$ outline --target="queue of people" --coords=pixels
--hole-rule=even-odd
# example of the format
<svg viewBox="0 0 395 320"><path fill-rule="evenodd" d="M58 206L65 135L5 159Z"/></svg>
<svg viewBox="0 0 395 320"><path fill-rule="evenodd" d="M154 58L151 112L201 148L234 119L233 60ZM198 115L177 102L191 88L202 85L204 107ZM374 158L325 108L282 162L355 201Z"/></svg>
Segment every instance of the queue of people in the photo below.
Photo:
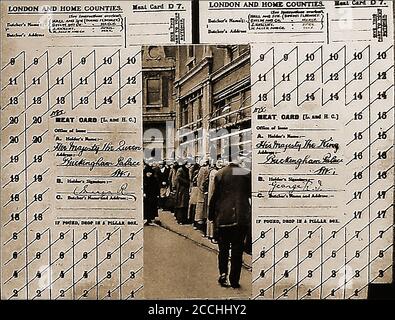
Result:
<svg viewBox="0 0 395 320"><path fill-rule="evenodd" d="M144 217L147 225L158 222L157 218L159 209L174 213L174 217L180 225L192 225L195 230L199 230L204 236L214 241L214 233L213 222L208 220L208 205L214 191L213 186L215 174L227 164L221 159L214 162L207 159L196 160L191 158L179 159L170 163L165 161L159 162L147 160L144 165Z"/></svg>
<svg viewBox="0 0 395 320"><path fill-rule="evenodd" d="M219 277L218 281L221 286L226 287L239 288L239 281L241 272L243 251L251 254L251 180L250 161L238 153L232 155L232 161L228 162L219 159L213 162L208 158L199 159L185 158L180 158L170 163L165 161L161 162L147 161L144 166L144 218L147 224L158 223L158 209L173 213L178 225L190 225L211 241L218 244L219 252L218 259ZM230 274L228 271L229 251L231 251L231 263ZM228 273L230 283L228 283Z"/></svg>

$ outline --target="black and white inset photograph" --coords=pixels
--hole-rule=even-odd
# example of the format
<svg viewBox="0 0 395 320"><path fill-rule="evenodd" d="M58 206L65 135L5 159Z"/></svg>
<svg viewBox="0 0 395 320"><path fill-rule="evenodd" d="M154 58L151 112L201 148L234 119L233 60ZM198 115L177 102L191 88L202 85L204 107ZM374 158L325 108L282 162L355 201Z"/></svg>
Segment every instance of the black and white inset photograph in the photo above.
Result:
<svg viewBox="0 0 395 320"><path fill-rule="evenodd" d="M144 294L147 299L220 299L227 298L248 299L251 295L251 105L250 45L190 45L186 46L144 46L142 56L143 99L144 187Z"/></svg>

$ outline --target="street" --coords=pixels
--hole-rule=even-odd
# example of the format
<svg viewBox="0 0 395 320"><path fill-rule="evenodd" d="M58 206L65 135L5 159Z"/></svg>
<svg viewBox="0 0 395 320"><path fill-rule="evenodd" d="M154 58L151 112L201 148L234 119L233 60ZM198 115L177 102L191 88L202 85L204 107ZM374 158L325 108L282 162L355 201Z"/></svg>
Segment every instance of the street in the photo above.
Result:
<svg viewBox="0 0 395 320"><path fill-rule="evenodd" d="M144 228L144 297L147 299L166 299L189 298L212 299L222 299L226 298L247 299L251 297L251 273L243 267L240 283L242 289L222 288L217 282L218 277L217 262L217 255L216 253L198 245L192 241L172 232L157 226L149 226Z"/></svg>

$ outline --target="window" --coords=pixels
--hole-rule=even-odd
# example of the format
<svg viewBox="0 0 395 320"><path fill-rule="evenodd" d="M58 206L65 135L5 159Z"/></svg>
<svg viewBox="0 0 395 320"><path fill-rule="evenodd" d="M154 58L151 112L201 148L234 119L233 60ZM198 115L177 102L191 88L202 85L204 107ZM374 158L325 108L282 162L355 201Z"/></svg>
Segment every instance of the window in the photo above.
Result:
<svg viewBox="0 0 395 320"><path fill-rule="evenodd" d="M226 55L225 64L227 64L233 61L238 55L238 46L227 46L226 49Z"/></svg>
<svg viewBox="0 0 395 320"><path fill-rule="evenodd" d="M189 108L188 104L183 104L182 108L181 109L181 115L182 113L181 122L181 126L185 126L185 125L189 124L189 120L190 116Z"/></svg>
<svg viewBox="0 0 395 320"><path fill-rule="evenodd" d="M188 46L188 54L189 58L193 58L195 55L195 46L191 45L192 46Z"/></svg>
<svg viewBox="0 0 395 320"><path fill-rule="evenodd" d="M161 104L160 83L160 79L148 79L147 82L147 104L150 105L159 105Z"/></svg>
<svg viewBox="0 0 395 320"><path fill-rule="evenodd" d="M220 100L221 101L215 103L215 110L214 117L216 117L220 116L222 111L225 107L226 103L225 99L224 99Z"/></svg>
<svg viewBox="0 0 395 320"><path fill-rule="evenodd" d="M197 121L201 119L203 116L203 110L201 101L201 97L199 97L190 104L192 104L193 114L194 114L193 121Z"/></svg>
<svg viewBox="0 0 395 320"><path fill-rule="evenodd" d="M195 46L192 45L187 47L188 55L188 59L186 65L189 71L193 69L195 66Z"/></svg>

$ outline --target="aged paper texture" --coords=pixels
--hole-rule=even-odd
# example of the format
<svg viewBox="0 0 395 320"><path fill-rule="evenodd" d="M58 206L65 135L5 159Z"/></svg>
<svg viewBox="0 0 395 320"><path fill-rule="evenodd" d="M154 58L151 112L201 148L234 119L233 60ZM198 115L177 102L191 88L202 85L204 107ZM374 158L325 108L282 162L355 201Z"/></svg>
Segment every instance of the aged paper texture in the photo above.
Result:
<svg viewBox="0 0 395 320"><path fill-rule="evenodd" d="M354 299L367 297L369 283L391 283L393 270L394 110L393 4L389 1L251 1L210 1L202 3L201 26L201 42L228 43L253 42L251 58L253 153L253 299Z"/></svg>
<svg viewBox="0 0 395 320"><path fill-rule="evenodd" d="M127 299L142 298L143 289L143 260L142 173L143 157L142 134L142 104L141 43L182 43L191 40L190 2L128 1L10 1L1 3L1 173L1 299Z"/></svg>

